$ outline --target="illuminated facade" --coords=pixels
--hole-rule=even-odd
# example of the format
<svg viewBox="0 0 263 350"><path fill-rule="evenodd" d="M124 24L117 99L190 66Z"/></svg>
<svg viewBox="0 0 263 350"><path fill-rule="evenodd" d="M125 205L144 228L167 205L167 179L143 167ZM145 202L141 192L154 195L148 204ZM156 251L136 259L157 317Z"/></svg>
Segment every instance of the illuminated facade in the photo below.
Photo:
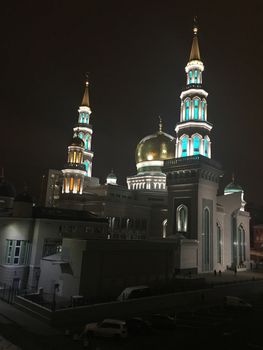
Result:
<svg viewBox="0 0 263 350"><path fill-rule="evenodd" d="M244 193L241 187L233 181L225 188L224 195L218 196L218 183L223 174L221 164L211 159L211 148L210 133L212 126L207 119L207 93L202 87L204 66L201 60L197 34L198 30L196 24L193 29L194 34L189 61L185 69L187 76L186 87L181 96L181 108L180 121L176 126L176 158L164 161L163 171L166 175L166 182L168 193L168 213L166 234L167 238L177 239L180 247L178 253L180 257L177 264L177 270L182 271L188 268L187 261L194 258L196 262L196 271L200 273L216 270L224 271L228 268L249 269L250 251L249 222L250 218L249 213L245 211Z"/></svg>
<svg viewBox="0 0 263 350"><path fill-rule="evenodd" d="M207 119L207 97L208 93L203 89L203 80L202 76L204 69L204 65L201 60L197 34L198 30L196 25L194 28L194 36L189 61L185 67L186 75L186 89L180 94L181 102L180 121L176 126L175 130L177 135L176 142L176 158L198 155L202 155L211 159L211 148L210 133L212 126Z"/></svg>
<svg viewBox="0 0 263 350"><path fill-rule="evenodd" d="M89 124L90 113L87 83L82 104L79 110L79 121L74 130L73 142L68 148L68 162L63 171L63 195L56 202L56 206L92 212L97 215L108 218L109 224L108 237L115 239L136 240L163 239L176 241L178 246L175 271L206 273L215 269L223 271L230 267L246 268L249 264L249 213L245 212L244 190L233 181L226 187L223 195L218 195L218 185L223 173L221 165L211 158L211 144L210 133L213 125L207 121L207 93L203 87L204 64L201 60L197 34L198 30L195 25L189 62L186 66L186 86L181 95L181 108L180 119L175 128L176 138L164 132L161 118L157 132L145 137L138 143L135 154L137 174L127 177L127 187L118 184L116 175L112 172L108 175L104 184L99 184L99 180L91 176L91 165L93 153L90 151L92 130ZM87 158L89 163L88 169L85 165Z"/></svg>
<svg viewBox="0 0 263 350"><path fill-rule="evenodd" d="M90 124L90 118L91 112L89 100L88 81L86 81L84 94L81 105L78 110L79 114L78 121L77 125L73 129L73 139L71 144L68 148L68 156L67 163L64 169L62 170L63 174L63 180L62 193L82 194L85 180L85 177L90 178L92 177L92 165L93 153L91 150L91 143L93 130Z"/></svg>
<svg viewBox="0 0 263 350"><path fill-rule="evenodd" d="M163 131L162 121L160 117L159 130L154 134L147 136L141 140L137 146L135 155L137 174L127 178L128 189L133 190L141 190L162 191L166 191L166 177L162 170L164 160L174 158L175 154L175 138Z"/></svg>

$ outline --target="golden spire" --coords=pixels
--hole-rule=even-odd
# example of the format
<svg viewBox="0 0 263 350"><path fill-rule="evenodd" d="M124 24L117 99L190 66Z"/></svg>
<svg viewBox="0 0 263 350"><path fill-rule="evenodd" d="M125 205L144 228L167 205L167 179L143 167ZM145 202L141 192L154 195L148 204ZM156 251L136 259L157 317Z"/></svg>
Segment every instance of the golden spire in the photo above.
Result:
<svg viewBox="0 0 263 350"><path fill-rule="evenodd" d="M162 125L162 120L161 116L157 117L159 118L159 132L162 132L163 124Z"/></svg>
<svg viewBox="0 0 263 350"><path fill-rule="evenodd" d="M88 78L88 74L86 73L85 91L84 92L83 98L81 104L81 106L90 107L89 104L89 94L88 87L89 83Z"/></svg>
<svg viewBox="0 0 263 350"><path fill-rule="evenodd" d="M196 60L201 60L200 56L200 52L199 47L197 33L198 33L197 18L195 15L194 20L194 24L193 31L194 35L192 44L190 56L189 61Z"/></svg>

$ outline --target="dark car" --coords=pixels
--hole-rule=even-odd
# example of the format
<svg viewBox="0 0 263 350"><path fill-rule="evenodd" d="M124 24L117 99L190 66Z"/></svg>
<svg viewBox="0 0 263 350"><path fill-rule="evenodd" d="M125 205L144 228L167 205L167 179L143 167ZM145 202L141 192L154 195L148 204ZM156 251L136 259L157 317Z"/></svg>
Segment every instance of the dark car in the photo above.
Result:
<svg viewBox="0 0 263 350"><path fill-rule="evenodd" d="M174 329L176 325L176 317L171 316L163 314L153 314L149 319L150 322L152 327L154 328L165 329Z"/></svg>
<svg viewBox="0 0 263 350"><path fill-rule="evenodd" d="M147 334L151 332L151 326L150 322L139 317L136 317L126 320L127 327L128 331L128 333L135 334Z"/></svg>

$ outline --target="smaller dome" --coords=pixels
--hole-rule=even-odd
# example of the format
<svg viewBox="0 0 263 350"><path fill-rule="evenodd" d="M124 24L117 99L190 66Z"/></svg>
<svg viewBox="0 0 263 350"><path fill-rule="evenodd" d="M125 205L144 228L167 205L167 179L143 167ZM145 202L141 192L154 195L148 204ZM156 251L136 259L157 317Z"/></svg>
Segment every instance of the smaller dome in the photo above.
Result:
<svg viewBox="0 0 263 350"><path fill-rule="evenodd" d="M111 173L109 173L106 179L106 184L117 184L117 178L115 174L114 174L112 169Z"/></svg>
<svg viewBox="0 0 263 350"><path fill-rule="evenodd" d="M21 193L20 193L15 197L15 201L18 202L22 202L33 203L33 199L31 195L26 191L25 191Z"/></svg>
<svg viewBox="0 0 263 350"><path fill-rule="evenodd" d="M243 190L241 186L234 181L236 180L234 180L228 184L225 188L224 190L224 194L229 194L237 192L243 192Z"/></svg>
<svg viewBox="0 0 263 350"><path fill-rule="evenodd" d="M84 142L80 137L76 136L74 137L73 137L72 141L71 146L75 146L82 147L82 149L85 145Z"/></svg>
<svg viewBox="0 0 263 350"><path fill-rule="evenodd" d="M6 180L2 177L0 180L0 197L15 197L15 189L13 185L5 181Z"/></svg>

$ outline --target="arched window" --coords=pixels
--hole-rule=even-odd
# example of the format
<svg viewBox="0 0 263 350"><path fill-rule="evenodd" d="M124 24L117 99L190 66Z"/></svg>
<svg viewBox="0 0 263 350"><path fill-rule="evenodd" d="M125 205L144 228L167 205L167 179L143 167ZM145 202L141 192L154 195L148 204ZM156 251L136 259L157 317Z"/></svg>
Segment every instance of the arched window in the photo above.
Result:
<svg viewBox="0 0 263 350"><path fill-rule="evenodd" d="M72 191L73 191L74 183L74 179L72 176L70 179L70 183L69 190Z"/></svg>
<svg viewBox="0 0 263 350"><path fill-rule="evenodd" d="M190 103L188 99L185 103L185 120L189 120L189 117Z"/></svg>
<svg viewBox="0 0 263 350"><path fill-rule="evenodd" d="M196 135L193 138L193 154L196 155L200 154L200 137Z"/></svg>
<svg viewBox="0 0 263 350"><path fill-rule="evenodd" d="M177 228L177 232L187 232L188 222L188 208L184 205L182 204L177 207L176 216Z"/></svg>
<svg viewBox="0 0 263 350"><path fill-rule="evenodd" d="M196 69L194 72L194 83L198 83L198 72Z"/></svg>
<svg viewBox="0 0 263 350"><path fill-rule="evenodd" d="M199 112L199 101L198 99L194 99L194 119L197 120L198 120Z"/></svg>
<svg viewBox="0 0 263 350"><path fill-rule="evenodd" d="M191 69L189 72L189 84L193 83L192 82L193 74Z"/></svg>
<svg viewBox="0 0 263 350"><path fill-rule="evenodd" d="M204 142L204 156L208 157L209 155L209 139L208 141L207 137L205 137Z"/></svg>
<svg viewBox="0 0 263 350"><path fill-rule="evenodd" d="M217 263L221 264L222 262L222 233L220 225L217 222Z"/></svg>
<svg viewBox="0 0 263 350"><path fill-rule="evenodd" d="M81 186L81 180L82 179L78 178L77 183L77 192L80 192Z"/></svg>
<svg viewBox="0 0 263 350"><path fill-rule="evenodd" d="M85 149L88 150L89 150L89 135L86 136L85 145Z"/></svg>
<svg viewBox="0 0 263 350"><path fill-rule="evenodd" d="M188 138L189 137L185 136L181 139L181 144L182 152L181 156L184 157L186 157L188 154Z"/></svg>
<svg viewBox="0 0 263 350"><path fill-rule="evenodd" d="M203 271L208 271L211 269L210 264L210 243L211 245L210 238L210 212L208 208L205 208L203 212L203 234L202 249Z"/></svg>
<svg viewBox="0 0 263 350"><path fill-rule="evenodd" d="M246 259L245 242L245 231L242 225L240 225L238 229L238 241L239 259L239 264L244 263L244 262Z"/></svg>
<svg viewBox="0 0 263 350"><path fill-rule="evenodd" d="M81 131L78 135L79 138L83 139L83 133Z"/></svg>
<svg viewBox="0 0 263 350"><path fill-rule="evenodd" d="M165 219L162 224L163 231L162 236L162 238L166 238L167 223L167 219Z"/></svg>
<svg viewBox="0 0 263 350"><path fill-rule="evenodd" d="M201 114L202 120L205 120L205 105L206 105L205 101L202 101L201 107L203 107L201 109L202 113Z"/></svg>

